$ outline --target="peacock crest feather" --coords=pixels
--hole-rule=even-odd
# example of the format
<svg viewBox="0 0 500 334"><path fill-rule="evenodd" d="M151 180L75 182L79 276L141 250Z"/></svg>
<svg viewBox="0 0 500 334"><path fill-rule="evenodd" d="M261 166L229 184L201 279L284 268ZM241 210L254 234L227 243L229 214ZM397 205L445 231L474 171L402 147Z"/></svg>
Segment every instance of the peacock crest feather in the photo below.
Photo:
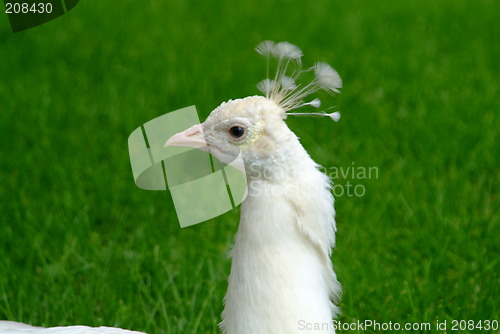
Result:
<svg viewBox="0 0 500 334"><path fill-rule="evenodd" d="M337 122L340 118L340 112L326 113L325 111L304 113L289 113L289 111L306 106L318 108L322 105L318 97L306 103L304 99L308 96L318 91L323 90L333 95L339 94L342 87L342 79L335 69L328 64L323 62L316 62L314 66L309 68L303 69L301 59L303 54L300 48L295 45L288 42L281 42L277 43L267 40L258 44L255 50L260 54L266 57L267 63L266 78L257 84L257 88L263 93L265 97L273 101L287 112L286 115L301 116L327 116ZM276 72L272 80L269 75L270 62L271 58L277 59ZM306 84L298 83L304 74L309 72L313 72L314 78Z"/></svg>

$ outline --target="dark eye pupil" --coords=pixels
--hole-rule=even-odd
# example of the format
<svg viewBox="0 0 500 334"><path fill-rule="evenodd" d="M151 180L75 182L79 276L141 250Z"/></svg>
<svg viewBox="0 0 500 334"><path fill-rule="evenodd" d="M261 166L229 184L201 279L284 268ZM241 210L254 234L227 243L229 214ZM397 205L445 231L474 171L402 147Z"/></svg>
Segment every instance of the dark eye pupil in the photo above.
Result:
<svg viewBox="0 0 500 334"><path fill-rule="evenodd" d="M239 138L244 135L245 129L239 126L233 126L235 127L231 127L229 131L232 137L233 136L235 138Z"/></svg>

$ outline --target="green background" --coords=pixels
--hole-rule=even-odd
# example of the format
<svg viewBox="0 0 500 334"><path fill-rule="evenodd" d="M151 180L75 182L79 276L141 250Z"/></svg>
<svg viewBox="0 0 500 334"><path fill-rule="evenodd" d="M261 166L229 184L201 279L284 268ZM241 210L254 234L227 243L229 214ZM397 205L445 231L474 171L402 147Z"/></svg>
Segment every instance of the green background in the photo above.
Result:
<svg viewBox="0 0 500 334"><path fill-rule="evenodd" d="M13 35L6 14L0 15L0 318L47 326L78 324L117 326L156 333L216 333L230 264L226 256L237 227L239 209L187 229L180 229L169 192L146 192L134 186L127 149L127 136L140 125L162 114L195 104L203 120L221 101L258 94L255 84L265 76L265 60L252 50L261 40L289 41L303 48L305 65L324 60L338 69L345 83L342 94L334 100L322 95L325 105L336 104L343 115L339 123L317 118L299 118L286 120L315 160L326 167L375 166L379 171L378 179L334 179L337 184L361 184L367 193L361 197L338 196L336 203L339 242L332 258L344 290L342 322L370 319L382 322L431 322L447 320L500 320L499 243L498 89L499 23L500 2L492 0L298 1L105 1L87 0L57 20Z"/></svg>

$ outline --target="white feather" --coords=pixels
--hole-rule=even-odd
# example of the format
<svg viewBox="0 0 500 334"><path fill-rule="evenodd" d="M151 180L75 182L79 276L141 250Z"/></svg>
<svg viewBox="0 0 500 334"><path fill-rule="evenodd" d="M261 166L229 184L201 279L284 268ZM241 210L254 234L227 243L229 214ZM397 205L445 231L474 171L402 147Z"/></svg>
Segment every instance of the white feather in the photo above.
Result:
<svg viewBox="0 0 500 334"><path fill-rule="evenodd" d="M0 333L3 334L69 334L145 334L141 332L134 331L111 327L103 327L105 326L98 327L78 326L52 327L46 328L33 326L22 323L10 321L0 321Z"/></svg>
<svg viewBox="0 0 500 334"><path fill-rule="evenodd" d="M341 78L335 69L326 63L322 62L316 62L314 69L319 86L323 89L328 91L332 91L336 93L340 93L339 89L342 88L342 82Z"/></svg>
<svg viewBox="0 0 500 334"><path fill-rule="evenodd" d="M284 76L280 78L281 89L285 91L293 90L297 88L297 86L294 79L288 76Z"/></svg>
<svg viewBox="0 0 500 334"><path fill-rule="evenodd" d="M276 44L272 50L272 54L279 59L292 59L300 62L300 58L304 55L303 54L300 48L295 45L288 42L280 42Z"/></svg>
<svg viewBox="0 0 500 334"><path fill-rule="evenodd" d="M327 113L325 112L313 112L311 113L286 113L286 115L295 116L325 116L330 118L334 121L337 122L339 121L341 116L340 112Z"/></svg>
<svg viewBox="0 0 500 334"><path fill-rule="evenodd" d="M329 113L330 118L336 122L338 122L339 121L341 116L340 112L334 112L330 114Z"/></svg>
<svg viewBox="0 0 500 334"><path fill-rule="evenodd" d="M267 97L269 97L270 94L274 87L275 87L276 83L275 81L268 78L265 79L261 81L257 84L257 88Z"/></svg>
<svg viewBox="0 0 500 334"><path fill-rule="evenodd" d="M258 44L255 50L260 54L265 55L272 54L275 48L275 42L267 40Z"/></svg>
<svg viewBox="0 0 500 334"><path fill-rule="evenodd" d="M306 104L309 105L313 107L318 108L321 106L321 102L320 99L317 98L313 100L310 102Z"/></svg>

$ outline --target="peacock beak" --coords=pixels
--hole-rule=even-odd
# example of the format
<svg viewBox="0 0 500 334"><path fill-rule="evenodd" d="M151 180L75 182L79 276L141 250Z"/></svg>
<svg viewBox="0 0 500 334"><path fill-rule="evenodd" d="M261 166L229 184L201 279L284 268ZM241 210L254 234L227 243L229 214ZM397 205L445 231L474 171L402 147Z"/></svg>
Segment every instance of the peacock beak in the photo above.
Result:
<svg viewBox="0 0 500 334"><path fill-rule="evenodd" d="M191 127L184 131L178 133L172 136L168 139L164 145L164 147L171 146L187 146L195 148L201 148L207 146L203 133L202 124L198 124Z"/></svg>

